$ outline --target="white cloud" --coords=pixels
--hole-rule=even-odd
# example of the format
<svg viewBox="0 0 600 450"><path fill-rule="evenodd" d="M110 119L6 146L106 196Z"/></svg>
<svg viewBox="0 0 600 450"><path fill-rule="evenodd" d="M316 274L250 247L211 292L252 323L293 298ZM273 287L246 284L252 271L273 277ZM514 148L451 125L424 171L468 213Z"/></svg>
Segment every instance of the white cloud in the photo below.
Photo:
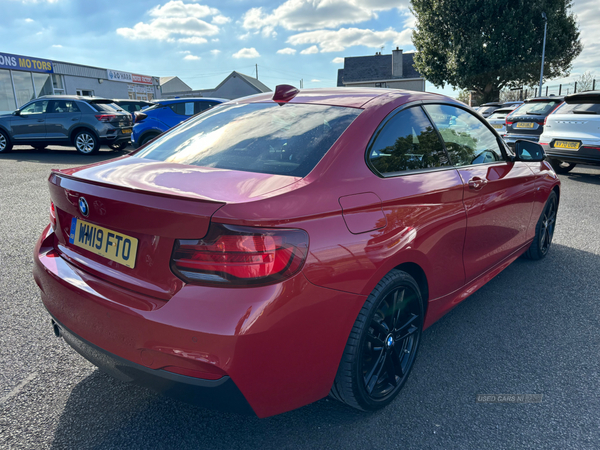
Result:
<svg viewBox="0 0 600 450"><path fill-rule="evenodd" d="M598 27L598 4L597 0L579 0L573 3L572 11L576 14L581 33L581 40L584 47L582 52L579 57L575 60L573 65L574 71L583 72L589 70L597 70L600 57L600 27Z"/></svg>
<svg viewBox="0 0 600 450"><path fill-rule="evenodd" d="M314 54L319 53L319 48L315 45L305 49L300 52L302 54Z"/></svg>
<svg viewBox="0 0 600 450"><path fill-rule="evenodd" d="M33 23L34 21L34 20L30 18L27 18L23 20L27 23Z"/></svg>
<svg viewBox="0 0 600 450"><path fill-rule="evenodd" d="M116 30L118 34L132 40L151 39L174 42L179 41L186 43L199 44L207 42L204 36L211 36L219 33L219 28L215 25L207 22L202 19L209 16L222 17L217 9L194 3L185 3L179 0L172 0L162 6L156 6L149 11L149 15L153 17L149 22L139 22L131 28L120 28Z"/></svg>
<svg viewBox="0 0 600 450"><path fill-rule="evenodd" d="M181 43L194 44L202 44L207 43L206 39L201 37L195 36L196 37L185 38L181 38L177 40L177 41Z"/></svg>
<svg viewBox="0 0 600 450"><path fill-rule="evenodd" d="M179 51L178 53L183 54L189 54L192 52L188 50L181 50L183 51Z"/></svg>
<svg viewBox="0 0 600 450"><path fill-rule="evenodd" d="M231 21L232 20L228 17L222 15L218 15L214 17L213 18L211 22L215 24L222 25L227 23Z"/></svg>
<svg viewBox="0 0 600 450"><path fill-rule="evenodd" d="M344 58L342 57L337 57L332 60L332 63L339 64L343 64L344 62Z"/></svg>
<svg viewBox="0 0 600 450"><path fill-rule="evenodd" d="M182 59L187 60L199 60L200 58L200 57L195 55L189 54Z"/></svg>
<svg viewBox="0 0 600 450"><path fill-rule="evenodd" d="M54 48L62 48L63 46L59 44L55 44L51 46Z"/></svg>
<svg viewBox="0 0 600 450"><path fill-rule="evenodd" d="M409 29L399 32L392 29L381 31L375 31L367 29L349 28L342 28L338 30L320 30L302 33L291 36L286 42L295 45L318 44L321 48L321 52L328 52L343 51L348 47L360 45L374 48L378 48L389 42L396 46L412 45L411 38L413 29Z"/></svg>
<svg viewBox="0 0 600 450"><path fill-rule="evenodd" d="M241 58L256 58L261 56L255 48L244 48L233 54L233 57L238 59Z"/></svg>
<svg viewBox="0 0 600 450"><path fill-rule="evenodd" d="M284 48L277 51L276 53L280 54L293 55L296 53L296 49L291 48L287 47L289 48Z"/></svg>
<svg viewBox="0 0 600 450"><path fill-rule="evenodd" d="M217 55L221 53L221 50L215 49L214 49L210 51L210 53L216 56Z"/></svg>
<svg viewBox="0 0 600 450"><path fill-rule="evenodd" d="M212 41L210 42L219 42L219 38L214 38L210 40Z"/></svg>
<svg viewBox="0 0 600 450"><path fill-rule="evenodd" d="M270 13L266 12L262 7L252 8L246 12L242 18L244 28L250 30L262 30L264 35L265 29L272 29L276 26L280 26L286 29L295 31L312 30L324 28L336 28L344 24L354 24L377 18L377 11L383 11L395 8L407 10L410 0L288 0Z"/></svg>
<svg viewBox="0 0 600 450"><path fill-rule="evenodd" d="M311 79L311 82L316 83L320 83L321 81L322 80L315 79Z"/></svg>

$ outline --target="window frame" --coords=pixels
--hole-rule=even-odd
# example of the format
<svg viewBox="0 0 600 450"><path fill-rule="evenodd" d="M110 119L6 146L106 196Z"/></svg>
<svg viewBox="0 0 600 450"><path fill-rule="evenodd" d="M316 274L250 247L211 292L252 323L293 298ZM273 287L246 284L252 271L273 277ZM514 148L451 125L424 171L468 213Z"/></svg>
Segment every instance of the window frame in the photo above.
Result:
<svg viewBox="0 0 600 450"><path fill-rule="evenodd" d="M418 100L404 104L391 111L380 123L369 140L364 155L365 162L370 171L379 178L393 178L422 173L435 172L449 170L457 170L463 168L485 166L496 164L514 162L514 154L504 141L492 126L485 118L473 113L470 107L449 101L423 100ZM496 136L496 140L502 153L503 160L473 165L458 166L453 165L430 168L408 170L383 174L379 173L371 163L369 156L376 139L381 131L389 122L394 117L401 112L409 108L416 107L420 107L434 128L442 145L447 158L452 163L444 140L438 128L424 107L426 105L445 105L454 107L466 111L482 123Z"/></svg>

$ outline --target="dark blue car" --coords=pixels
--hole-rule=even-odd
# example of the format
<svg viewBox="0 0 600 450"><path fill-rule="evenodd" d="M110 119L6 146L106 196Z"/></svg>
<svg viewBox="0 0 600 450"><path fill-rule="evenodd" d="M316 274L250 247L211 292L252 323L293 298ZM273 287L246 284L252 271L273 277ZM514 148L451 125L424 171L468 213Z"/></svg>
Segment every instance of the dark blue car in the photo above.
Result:
<svg viewBox="0 0 600 450"><path fill-rule="evenodd" d="M228 100L217 98L178 98L180 99L157 100L155 105L140 112L136 113L136 120L131 138L131 144L136 148L155 138L162 133L194 115L202 112Z"/></svg>

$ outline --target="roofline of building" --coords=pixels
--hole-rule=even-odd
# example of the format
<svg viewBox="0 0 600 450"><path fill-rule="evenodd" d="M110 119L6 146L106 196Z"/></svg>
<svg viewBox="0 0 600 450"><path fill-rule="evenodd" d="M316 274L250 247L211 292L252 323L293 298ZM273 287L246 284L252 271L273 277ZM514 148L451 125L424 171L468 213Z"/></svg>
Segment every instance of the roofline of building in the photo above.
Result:
<svg viewBox="0 0 600 450"><path fill-rule="evenodd" d="M392 82L405 81L416 81L421 80L425 81L426 80L422 77L419 77L415 78L395 78L391 79L375 80L371 80L357 81L347 82L343 80L341 81L345 84L351 84L372 83Z"/></svg>

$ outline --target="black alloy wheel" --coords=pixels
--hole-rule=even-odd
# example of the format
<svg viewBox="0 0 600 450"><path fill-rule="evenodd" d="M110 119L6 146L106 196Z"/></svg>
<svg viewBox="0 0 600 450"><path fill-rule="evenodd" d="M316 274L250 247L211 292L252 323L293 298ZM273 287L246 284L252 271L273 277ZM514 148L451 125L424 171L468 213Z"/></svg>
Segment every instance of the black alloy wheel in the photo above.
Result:
<svg viewBox="0 0 600 450"><path fill-rule="evenodd" d="M554 170L557 174L565 174L569 172L575 168L576 164L574 163L570 163L564 162L556 159L552 159L551 158L550 163Z"/></svg>
<svg viewBox="0 0 600 450"><path fill-rule="evenodd" d="M397 396L407 379L415 360L421 336L423 321L423 310L422 299L418 285L408 273L393 269L376 287L365 303L356 321L345 349L331 394L335 398L355 408L362 410L377 410L387 405Z"/></svg>
<svg viewBox="0 0 600 450"><path fill-rule="evenodd" d="M552 241L556 223L558 204L557 194L552 190L536 226L536 233L532 244L524 255L526 257L533 260L538 260L543 258L548 254Z"/></svg>

